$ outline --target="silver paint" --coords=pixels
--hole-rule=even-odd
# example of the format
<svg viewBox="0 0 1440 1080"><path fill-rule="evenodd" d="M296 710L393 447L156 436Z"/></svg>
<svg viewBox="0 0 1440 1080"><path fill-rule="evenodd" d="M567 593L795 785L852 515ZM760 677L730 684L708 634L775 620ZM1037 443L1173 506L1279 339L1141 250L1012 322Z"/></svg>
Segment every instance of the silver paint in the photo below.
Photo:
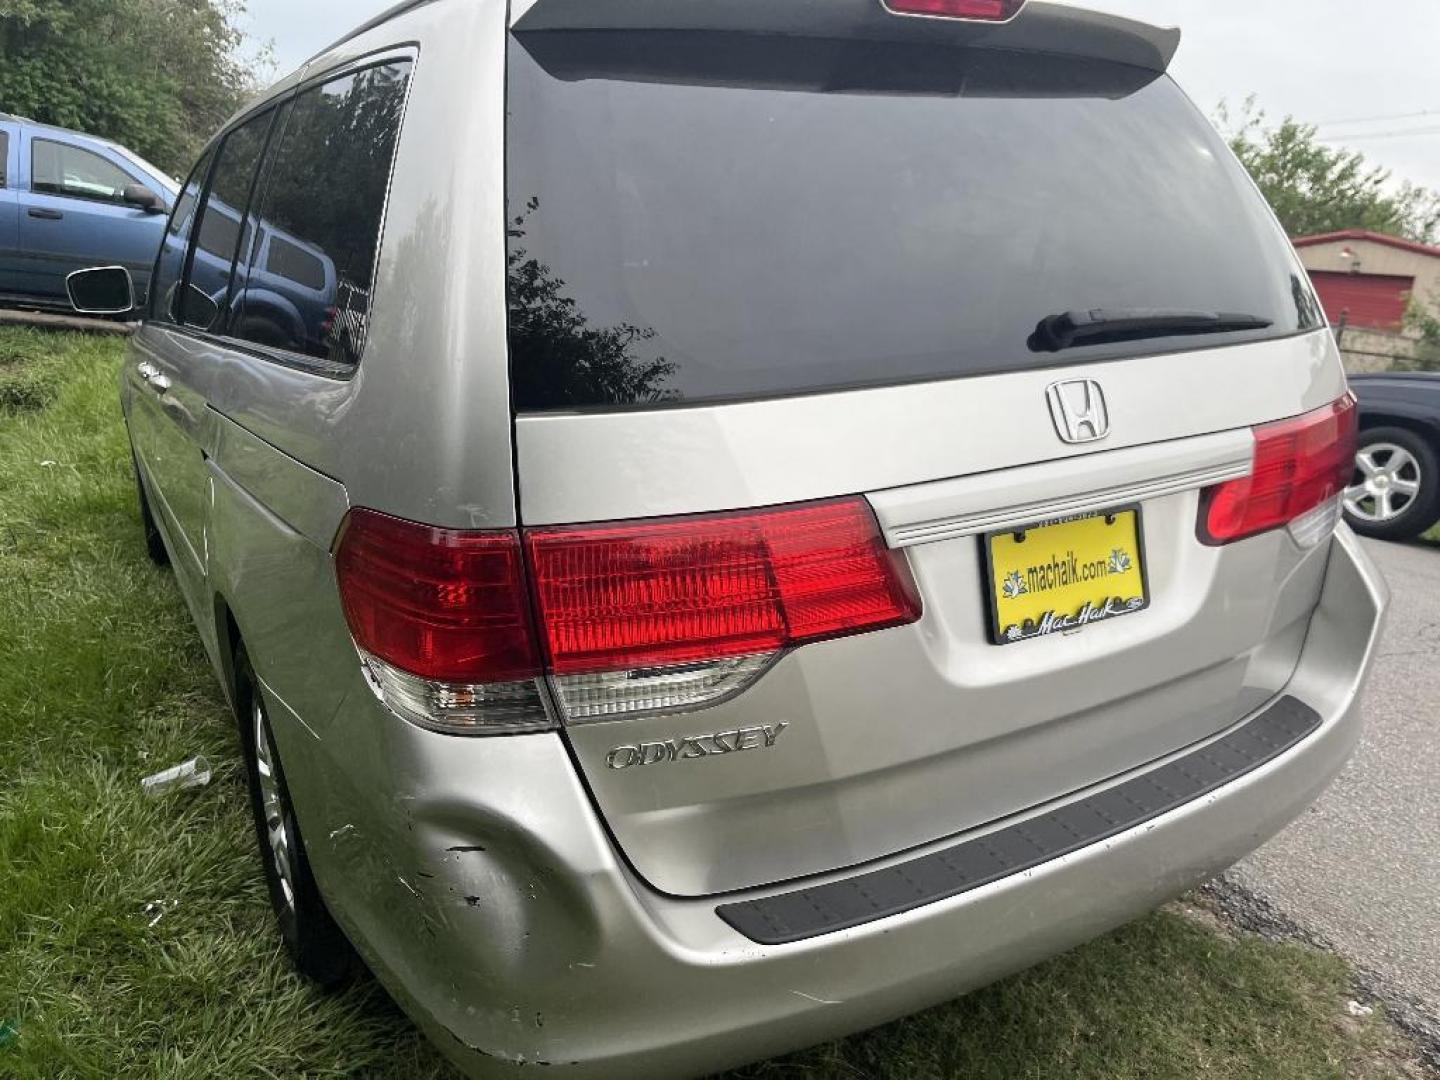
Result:
<svg viewBox="0 0 1440 1080"><path fill-rule="evenodd" d="M1036 464L1037 456L1057 460L1233 430L1319 408L1345 393L1345 378L1332 333L1322 332L1256 344L1072 367L765 401L605 414L523 415L515 422L521 498L526 524L551 524L679 514L870 492ZM1044 400L1047 385L1068 376L1103 380L1115 431L1105 443L1070 446L1058 442Z"/></svg>

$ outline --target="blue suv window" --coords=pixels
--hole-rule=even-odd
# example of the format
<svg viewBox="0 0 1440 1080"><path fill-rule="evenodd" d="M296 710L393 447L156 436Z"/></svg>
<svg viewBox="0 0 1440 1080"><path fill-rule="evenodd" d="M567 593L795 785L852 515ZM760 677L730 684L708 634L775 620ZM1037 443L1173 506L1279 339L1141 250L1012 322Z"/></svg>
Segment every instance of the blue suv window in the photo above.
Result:
<svg viewBox="0 0 1440 1080"><path fill-rule="evenodd" d="M138 182L123 170L99 154L79 147L42 139L33 139L32 144L32 189L38 193L118 203L122 201L125 188Z"/></svg>
<svg viewBox="0 0 1440 1080"><path fill-rule="evenodd" d="M238 307L229 331L232 336L306 359L323 370L343 372L357 364L365 339L383 216L411 68L409 61L392 61L352 72L303 91L295 98L288 118L271 144L255 220L256 236Z"/></svg>
<svg viewBox="0 0 1440 1080"><path fill-rule="evenodd" d="M265 270L314 290L323 290L326 283L325 267L322 258L275 234L270 241Z"/></svg>

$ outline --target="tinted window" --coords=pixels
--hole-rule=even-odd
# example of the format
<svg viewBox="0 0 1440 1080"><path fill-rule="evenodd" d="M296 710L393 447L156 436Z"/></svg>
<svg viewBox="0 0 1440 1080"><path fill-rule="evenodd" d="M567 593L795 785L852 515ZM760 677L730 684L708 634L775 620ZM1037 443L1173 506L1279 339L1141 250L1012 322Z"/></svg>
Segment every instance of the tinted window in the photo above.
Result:
<svg viewBox="0 0 1440 1080"><path fill-rule="evenodd" d="M0 129L0 188L4 188L7 184L9 139L9 132Z"/></svg>
<svg viewBox="0 0 1440 1080"><path fill-rule="evenodd" d="M212 300L214 307L196 298L197 304L182 321L207 329L222 330L235 261L241 244L241 221L250 203L251 193L274 113L266 112L252 118L229 134L222 143L200 212L200 223L197 242L187 282Z"/></svg>
<svg viewBox="0 0 1440 1080"><path fill-rule="evenodd" d="M198 241L198 245L201 250L229 262L235 254L240 238L240 223L234 212L227 207L222 207L210 204L202 221Z"/></svg>
<svg viewBox="0 0 1440 1080"><path fill-rule="evenodd" d="M208 151L196 166L183 188L173 208L151 283L151 318L167 322L175 321L177 314L177 286L183 277L196 206L213 160L213 153Z"/></svg>
<svg viewBox="0 0 1440 1080"><path fill-rule="evenodd" d="M316 291L324 289L326 282L324 266L321 259L279 236L273 238L268 253L266 268L269 272Z"/></svg>
<svg viewBox="0 0 1440 1080"><path fill-rule="evenodd" d="M230 330L233 335L344 368L356 363L363 347L384 209L410 69L409 62L395 62L361 70L299 94L271 154L258 215L267 255L249 270L243 304Z"/></svg>
<svg viewBox="0 0 1440 1080"><path fill-rule="evenodd" d="M102 156L85 149L48 140L34 139L32 143L32 188L35 192L120 203L125 188L138 182L125 171Z"/></svg>
<svg viewBox="0 0 1440 1080"><path fill-rule="evenodd" d="M513 391L518 408L536 410L741 398L956 376L1236 343L1318 326L1312 295L1284 238L1225 145L1167 77L1104 63L979 50L703 34L546 33L521 37L510 51L508 179L510 339ZM1057 354L1033 351L1030 337L1047 315L1091 309L1187 309L1256 315L1272 324L1264 330L1088 345Z"/></svg>

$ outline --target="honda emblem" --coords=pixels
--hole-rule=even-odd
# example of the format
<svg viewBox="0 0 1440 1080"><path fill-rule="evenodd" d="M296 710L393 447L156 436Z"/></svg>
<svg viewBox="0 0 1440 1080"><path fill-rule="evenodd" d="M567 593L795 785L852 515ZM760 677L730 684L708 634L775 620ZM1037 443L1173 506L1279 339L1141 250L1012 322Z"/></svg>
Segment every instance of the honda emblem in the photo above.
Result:
<svg viewBox="0 0 1440 1080"><path fill-rule="evenodd" d="M1100 384L1090 378L1051 383L1046 392L1052 418L1059 437L1066 443L1079 444L1103 440L1109 433L1110 425L1107 405Z"/></svg>

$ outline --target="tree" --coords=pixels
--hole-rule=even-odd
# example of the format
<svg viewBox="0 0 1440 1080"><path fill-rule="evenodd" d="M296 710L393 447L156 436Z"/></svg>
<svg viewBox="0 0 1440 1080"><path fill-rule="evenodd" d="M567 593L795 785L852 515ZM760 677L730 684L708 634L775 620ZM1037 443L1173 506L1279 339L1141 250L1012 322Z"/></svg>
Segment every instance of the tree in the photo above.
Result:
<svg viewBox="0 0 1440 1080"><path fill-rule="evenodd" d="M1409 371L1440 371L1440 314L1440 291L1430 293L1428 302L1412 296L1404 316L1404 328L1413 341L1413 354L1408 357L1396 357L1392 364L1392 370Z"/></svg>
<svg viewBox="0 0 1440 1080"><path fill-rule="evenodd" d="M255 71L269 69L268 50L246 59L240 55L246 38L236 25L244 0L0 0L0 110L110 138L177 175L188 169L211 134L258 88Z"/></svg>
<svg viewBox="0 0 1440 1080"><path fill-rule="evenodd" d="M531 196L523 212L508 223L507 283L510 345L515 398L528 403L543 399L555 406L586 406L601 403L625 405L676 401L678 394L662 385L678 369L676 364L659 355L636 356L636 352L657 337L655 329L624 323L611 327L594 327L565 289L565 282L519 244L526 235L526 220L539 210L539 199Z"/></svg>
<svg viewBox="0 0 1440 1080"><path fill-rule="evenodd" d="M1398 185L1389 171L1370 164L1361 152L1325 146L1318 140L1318 128L1287 116L1278 127L1266 128L1265 113L1257 108L1253 97L1247 100L1239 116L1234 118L1222 102L1217 120L1238 157L1250 172L1290 236L1312 235L1349 229L1366 229L1431 244L1440 238L1440 193L1406 182Z"/></svg>

